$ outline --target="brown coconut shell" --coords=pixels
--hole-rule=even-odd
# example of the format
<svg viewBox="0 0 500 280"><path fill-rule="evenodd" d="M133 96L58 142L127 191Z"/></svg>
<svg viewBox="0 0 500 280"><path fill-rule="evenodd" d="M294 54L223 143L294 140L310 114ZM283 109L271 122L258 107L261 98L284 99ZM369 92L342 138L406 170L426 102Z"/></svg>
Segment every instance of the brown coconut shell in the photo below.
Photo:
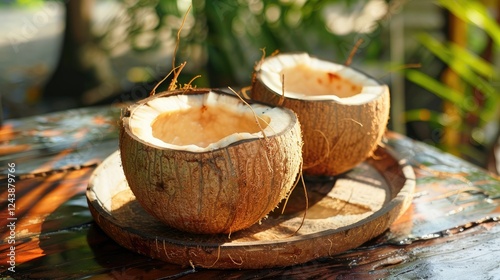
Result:
<svg viewBox="0 0 500 280"><path fill-rule="evenodd" d="M248 227L260 221L288 195L300 171L302 138L299 123L295 114L289 110L282 110L283 114L288 114L292 121L282 134L268 135L264 138L248 139L235 142L225 147L204 152L192 152L179 149L172 149L156 146L141 139L132 133L129 121L131 116L154 98L165 98L178 94L206 94L211 90L205 89L191 89L160 93L132 105L125 110L121 118L120 133L120 146L122 165L128 184L142 207L150 214L171 227L188 232L209 234L234 232Z"/></svg>
<svg viewBox="0 0 500 280"><path fill-rule="evenodd" d="M334 176L349 171L370 156L379 144L384 133L389 119L390 99L388 86L380 84L384 91L377 98L361 104L347 104L327 99L307 100L286 96L286 85L285 94L272 90L262 81L261 66L274 56L263 60L256 67L254 74L251 91L251 99L276 106L280 105L292 110L298 115L302 130L304 143L303 150L304 174L312 176ZM348 87L353 84L340 74L326 71L324 79L320 82L328 83L334 93L336 88Z"/></svg>

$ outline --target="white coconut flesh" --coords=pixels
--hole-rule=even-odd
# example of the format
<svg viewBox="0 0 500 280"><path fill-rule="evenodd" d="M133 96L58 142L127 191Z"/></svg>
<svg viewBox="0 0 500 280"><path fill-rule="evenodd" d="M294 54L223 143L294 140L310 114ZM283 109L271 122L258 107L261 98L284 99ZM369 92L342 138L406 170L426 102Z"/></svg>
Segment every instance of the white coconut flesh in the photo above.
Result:
<svg viewBox="0 0 500 280"><path fill-rule="evenodd" d="M384 93L385 87L381 85L375 80L349 67L331 62L322 60L312 57L307 54L281 54L276 56L267 58L258 69L261 81L271 90L277 94L282 94L284 85L284 95L290 98L308 100L333 100L340 103L357 105L369 102Z"/></svg>
<svg viewBox="0 0 500 280"><path fill-rule="evenodd" d="M204 152L225 147L233 143L243 140L261 138L284 132L292 121L290 114L283 114L282 109L258 104L245 104L238 97L210 92L206 94L177 95L153 99L135 109L130 116L130 126L132 134L144 141L157 147L183 150L193 152Z"/></svg>

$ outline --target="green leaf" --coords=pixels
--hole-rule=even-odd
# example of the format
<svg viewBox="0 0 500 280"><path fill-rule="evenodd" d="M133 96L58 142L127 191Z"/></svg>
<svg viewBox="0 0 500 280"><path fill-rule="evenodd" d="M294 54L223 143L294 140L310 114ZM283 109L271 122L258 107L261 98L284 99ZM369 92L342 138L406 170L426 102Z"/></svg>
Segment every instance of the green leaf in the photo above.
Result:
<svg viewBox="0 0 500 280"><path fill-rule="evenodd" d="M463 111L469 111L467 107L463 103L463 94L438 81L434 78L417 70L410 69L405 71L406 76L409 80L433 93L444 100L448 101L455 104Z"/></svg>
<svg viewBox="0 0 500 280"><path fill-rule="evenodd" d="M406 122L419 121L428 122L442 126L444 126L443 122L444 116L443 118L443 113L429 110L427 109L413 109L415 110L410 110L406 111L404 115L405 119Z"/></svg>
<svg viewBox="0 0 500 280"><path fill-rule="evenodd" d="M446 0L439 0L440 5L447 9L451 12L456 16L468 23L475 25L483 29L493 40L495 44L500 45L500 26L495 22L494 17L489 14L487 8L483 4L478 1L466 0L456 0L452 1Z"/></svg>
<svg viewBox="0 0 500 280"><path fill-rule="evenodd" d="M465 82L469 85L469 92L460 94L463 98L460 101L460 108L465 111L477 114L481 120L482 125L495 118L496 106L500 97L500 92L493 85L490 81L482 77L481 74L486 74L489 79L494 79L497 74L492 65L477 56L470 54L467 50L455 45L450 44L447 46L435 39L431 36L426 34L420 34L418 38L421 43L435 55L444 62ZM482 107L472 106L468 101L475 100L470 91L473 88L479 90L484 96L484 104Z"/></svg>
<svg viewBox="0 0 500 280"><path fill-rule="evenodd" d="M482 92L488 96L494 96L499 94L495 90L490 83L480 76L475 73L472 68L477 67L482 67L481 64L489 64L485 61L479 62L478 58L475 59L472 55L468 56L464 55L468 51L463 50L458 53L453 53L451 49L447 47L431 36L427 34L420 34L418 38L430 51L442 60L466 82L472 86L477 88ZM490 65L488 72L494 72L493 67ZM452 50L456 50L459 46L455 46ZM474 63L478 65L470 65ZM494 76L494 73L490 74Z"/></svg>
<svg viewBox="0 0 500 280"><path fill-rule="evenodd" d="M484 76L488 78L494 78L496 74L493 65L484 59L471 52L465 48L458 45L454 43L450 42L449 45L449 49L450 55L454 56L459 58L465 63L473 70L479 74Z"/></svg>

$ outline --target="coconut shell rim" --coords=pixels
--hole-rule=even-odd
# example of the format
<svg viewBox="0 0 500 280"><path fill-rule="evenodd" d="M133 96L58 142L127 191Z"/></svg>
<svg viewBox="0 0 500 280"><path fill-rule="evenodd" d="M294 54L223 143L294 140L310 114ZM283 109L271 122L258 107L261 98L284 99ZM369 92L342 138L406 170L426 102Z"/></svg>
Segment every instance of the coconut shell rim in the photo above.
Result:
<svg viewBox="0 0 500 280"><path fill-rule="evenodd" d="M348 67L354 70L375 81L379 86L384 88L383 92L379 96L390 93L389 87L379 79L355 67L350 66L325 60L316 56L313 56L307 53L303 52L290 52L288 53L282 53L271 56L266 57L256 64L254 68L253 79L251 88L253 89L253 85L258 81L268 90L281 98L282 95L284 99L301 101L302 102L309 102L313 103L322 102L333 103L346 106L359 106L367 104L374 100L378 100L378 97L370 100L366 102L359 104L355 104L341 103L331 99L320 99L312 100L304 99L293 97L289 97L273 90L261 80L260 76L261 74L261 66L267 59L275 57L281 55L298 55L307 54L309 57L331 63L342 65L345 67Z"/></svg>
<svg viewBox="0 0 500 280"><path fill-rule="evenodd" d="M384 95L390 94L389 88L388 86L384 84L380 84L380 86L384 88L383 92L375 98L369 100L365 102L357 104L342 103L335 100L329 99L320 99L312 100L304 99L293 97L283 96L283 94L279 93L278 93L270 88L264 83L259 79L259 81L265 88L267 90L272 93L279 98L283 98L285 100L291 100L299 102L310 103L321 103L334 104L342 106L363 106L371 103L372 102L379 100L380 97ZM272 106L272 104L259 101L259 103L269 106Z"/></svg>
<svg viewBox="0 0 500 280"><path fill-rule="evenodd" d="M185 89L161 92L138 101L122 109L119 123L121 129L135 141L158 150L171 151L183 153L196 154L212 153L213 152L244 144L250 142L261 140L270 139L284 135L290 132L297 123L300 125L297 114L292 110L285 107L275 106L254 100L249 100L243 99L250 104L258 104L272 108L278 108L291 117L291 121L281 133L277 133L270 135L266 135L266 137L259 137L242 139L231 143L229 145L205 151L191 151L166 147L161 147L141 139L130 130L130 118L136 110L150 101L156 98L160 98L173 96L181 94L196 95L206 94L210 92L223 95L231 96L235 98L239 98L232 93L224 91L221 89L199 88L194 88L192 89Z"/></svg>

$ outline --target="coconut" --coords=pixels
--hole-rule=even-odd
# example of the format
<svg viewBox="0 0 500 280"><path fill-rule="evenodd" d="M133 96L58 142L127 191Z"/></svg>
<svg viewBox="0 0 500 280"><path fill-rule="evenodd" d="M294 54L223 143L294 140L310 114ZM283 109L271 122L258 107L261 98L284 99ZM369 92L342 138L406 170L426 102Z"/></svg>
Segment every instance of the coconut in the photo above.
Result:
<svg viewBox="0 0 500 280"><path fill-rule="evenodd" d="M300 126L297 117L291 110L254 103L249 104L233 95L206 89L191 89L159 93L130 106L122 113L120 129L120 149L123 168L126 179L137 200L146 211L169 226L186 232L210 234L234 232L248 227L260 221L288 195L301 169L302 157L302 142Z"/></svg>
<svg viewBox="0 0 500 280"><path fill-rule="evenodd" d="M314 176L334 176L350 170L370 156L380 142L385 131L389 116L390 100L388 87L372 78L350 67L312 57L307 54L280 54L266 58L256 65L251 92L252 99L274 105L281 105L291 109L297 113L302 128L304 144L303 148L304 166L304 174Z"/></svg>

